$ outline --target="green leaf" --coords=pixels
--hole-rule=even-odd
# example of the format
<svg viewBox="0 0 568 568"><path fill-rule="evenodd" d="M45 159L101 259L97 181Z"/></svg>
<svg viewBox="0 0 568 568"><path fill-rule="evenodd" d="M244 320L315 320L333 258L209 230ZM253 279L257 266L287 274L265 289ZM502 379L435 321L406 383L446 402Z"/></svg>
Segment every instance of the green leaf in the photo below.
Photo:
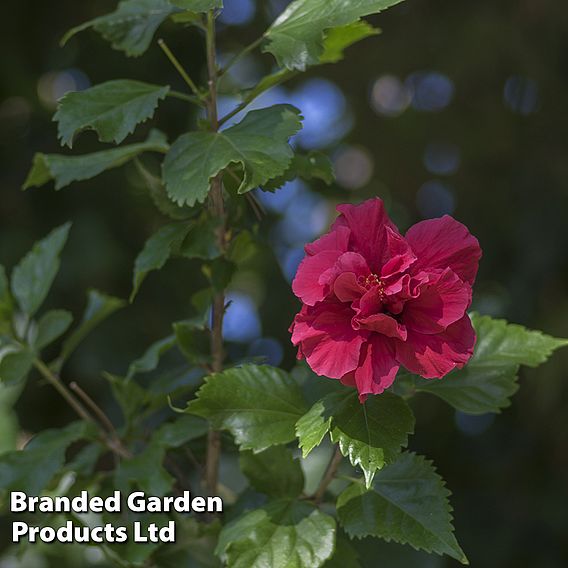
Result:
<svg viewBox="0 0 568 568"><path fill-rule="evenodd" d="M60 41L63 46L76 34L87 29L92 28L111 44L114 49L125 52L127 56L139 56L147 50L158 27L172 14L176 11L176 7L167 0L122 0L114 12L93 19L69 30Z"/></svg>
<svg viewBox="0 0 568 568"><path fill-rule="evenodd" d="M188 321L176 322L173 326L178 347L191 365L202 365L210 362L210 344L211 336L210 332L200 320L186 320Z"/></svg>
<svg viewBox="0 0 568 568"><path fill-rule="evenodd" d="M210 10L219 9L223 9L223 0L169 0L173 5L183 9L188 10L194 12L206 12Z"/></svg>
<svg viewBox="0 0 568 568"><path fill-rule="evenodd" d="M345 26L358 22L361 17L376 13L401 2L403 0L356 0L349 2L342 0L294 0L267 31L265 35L269 42L263 49L274 55L280 66L304 71L307 66L319 63L322 56L325 52L325 37L331 34L330 30L340 27L344 29L342 33L345 34ZM338 40L332 36L333 42Z"/></svg>
<svg viewBox="0 0 568 568"><path fill-rule="evenodd" d="M319 63L335 63L344 59L344 51L352 45L366 38L380 34L380 30L371 26L368 22L359 20L345 26L333 28L328 31L324 40L324 50L320 58Z"/></svg>
<svg viewBox="0 0 568 568"><path fill-rule="evenodd" d="M359 555L348 539L342 535L338 535L336 542L336 546L332 558L325 563L324 568L361 568L361 565L359 561Z"/></svg>
<svg viewBox="0 0 568 568"><path fill-rule="evenodd" d="M210 186L210 180L231 164L236 163L242 166L244 174L237 193L243 194L284 173L288 167L293 157L293 152L287 141L301 129L301 118L298 110L288 105L275 105L275 106L249 112L241 122L219 133L207 132L193 132L183 135L173 144L164 161L163 168L163 175L168 193L173 200L180 205L193 205L206 199Z"/></svg>
<svg viewBox="0 0 568 568"><path fill-rule="evenodd" d="M10 334L13 308L13 301L10 292L9 282L6 273L4 266L0 264L0 334Z"/></svg>
<svg viewBox="0 0 568 568"><path fill-rule="evenodd" d="M127 381L126 378L114 375L104 372L103 377L109 382L114 398L118 403L122 411L126 426L130 427L135 420L140 417L142 411L151 403L153 398L152 394L143 388L135 381L131 380Z"/></svg>
<svg viewBox="0 0 568 568"><path fill-rule="evenodd" d="M24 347L6 346L0 350L0 381L5 385L14 385L24 380L32 368L34 360L34 354L31 350Z"/></svg>
<svg viewBox="0 0 568 568"><path fill-rule="evenodd" d="M38 321L37 334L33 345L39 351L53 342L66 332L72 323L73 319L72 314L65 310L53 310L48 312Z"/></svg>
<svg viewBox="0 0 568 568"><path fill-rule="evenodd" d="M249 231L245 230L236 235L232 240L227 251L226 256L229 261L238 267L253 258L258 249L253 236Z"/></svg>
<svg viewBox="0 0 568 568"><path fill-rule="evenodd" d="M60 99L54 120L58 122L58 134L62 144L72 147L74 136L85 130L96 130L100 142L113 142L118 145L130 134L134 131L137 125L152 117L160 101L164 99L170 90L169 86L159 86L138 81L121 79L107 82L79 92L69 92Z"/></svg>
<svg viewBox="0 0 568 568"><path fill-rule="evenodd" d="M170 200L162 180L151 172L144 166L139 158L135 158L134 163L145 184L146 189L150 198L156 207L162 214L175 220L186 220L193 215L192 209L187 207L180 207Z"/></svg>
<svg viewBox="0 0 568 568"><path fill-rule="evenodd" d="M182 446L190 441L201 437L208 433L209 429L207 422L200 418L188 415L177 416L172 422L166 423L159 427L153 435L151 440L152 444L168 449L177 448Z"/></svg>
<svg viewBox="0 0 568 568"><path fill-rule="evenodd" d="M151 271L160 270L174 253L180 246L189 231L190 227L187 223L172 223L161 228L147 240L143 249L136 258L135 262L133 278L133 288L130 299L132 303L146 277Z"/></svg>
<svg viewBox="0 0 568 568"><path fill-rule="evenodd" d="M299 460L294 460L290 450L282 446L275 446L260 453L244 452L240 453L240 468L249 480L254 489L269 496L279 498L289 497L293 498L298 496L304 489L304 476Z"/></svg>
<svg viewBox="0 0 568 568"><path fill-rule="evenodd" d="M39 153L35 155L32 168L23 186L24 190L33 187L41 187L53 179L55 183L55 189L59 190L77 181L88 180L107 170L121 166L144 152L153 152L166 153L169 149L164 135L158 131L152 131L147 141L116 148L78 156Z"/></svg>
<svg viewBox="0 0 568 568"><path fill-rule="evenodd" d="M491 412L499 412L510 405L510 397L518 390L517 379L520 364L535 367L545 362L556 349L568 345L568 340L555 338L538 331L533 331L516 324L509 324L505 321L472 314L472 321L477 333L477 340L474 355L468 364L462 369L453 372L442 380L427 380L415 377L413 387L415 391L434 394L462 412L473 414L481 414Z"/></svg>
<svg viewBox="0 0 568 568"><path fill-rule="evenodd" d="M310 503L290 500L278 500L244 515L224 527L220 535L216 553L232 568L319 568L333 554L336 528L335 520L330 516L321 512Z"/></svg>
<svg viewBox="0 0 568 568"><path fill-rule="evenodd" d="M304 417L297 422L296 430L304 456L308 455L313 448L320 444L326 433L330 431L332 441L338 443L342 454L349 459L354 467L359 466L363 470L367 486L371 484L375 473L389 463L395 460L402 447L407 445L408 435L414 432L414 417L407 403L401 398L389 392L370 397L363 405L358 401L357 392L333 392L316 403Z"/></svg>
<svg viewBox="0 0 568 568"><path fill-rule="evenodd" d="M0 402L0 456L16 449L19 435L19 426L17 416L13 409L8 405Z"/></svg>
<svg viewBox="0 0 568 568"><path fill-rule="evenodd" d="M307 154L295 154L295 155L287 171L281 176L268 181L260 188L265 191L274 191L280 188L286 183L296 178L300 178L306 181L318 179L324 182L328 185L332 184L335 178L334 169L331 161L324 153L314 151Z"/></svg>
<svg viewBox="0 0 568 568"><path fill-rule="evenodd" d="M174 483L172 476L163 468L162 464L165 457L166 447L155 444L150 444L145 450L130 459L125 459L121 460L114 477L116 487L125 493L129 493L129 489L133 484L149 495L161 497L170 491Z"/></svg>
<svg viewBox="0 0 568 568"><path fill-rule="evenodd" d="M57 361L56 370L59 370L63 364L70 356L84 339L99 325L105 320L117 311L125 306L126 302L118 298L104 294L96 290L92 289L88 291L87 305L81 321L79 325L65 341L63 345L61 354Z"/></svg>
<svg viewBox="0 0 568 568"><path fill-rule="evenodd" d="M297 422L295 427L296 435L299 440L299 446L302 450L303 459L307 457L315 447L319 446L325 436L330 431L332 418L331 414L325 407L332 408L339 404L345 393L337 394L334 393L315 403L309 411Z"/></svg>
<svg viewBox="0 0 568 568"><path fill-rule="evenodd" d="M207 214L203 214L189 225L188 230L183 242L180 247L179 252L180 256L190 259L199 259L208 260L217 258L221 253L218 243L217 232L220 226L220 220L212 218Z"/></svg>
<svg viewBox="0 0 568 568"><path fill-rule="evenodd" d="M130 364L126 378L127 381L131 380L136 374L150 372L156 369L159 363L161 356L174 347L176 343L176 339L175 336L171 335L154 343L146 350L142 356Z"/></svg>
<svg viewBox="0 0 568 568"><path fill-rule="evenodd" d="M228 288L236 270L236 265L224 257L220 257L202 266L202 271L209 280L211 285L212 290L216 293L220 292Z"/></svg>
<svg viewBox="0 0 568 568"><path fill-rule="evenodd" d="M30 495L38 495L47 486L58 471L62 468L65 461L65 453L68 445L80 439L92 436L91 428L84 422L75 422L63 429L53 429L44 431L33 438L27 445L23 451L14 451L0 456L0 489L8 491L13 490L23 491Z"/></svg>
<svg viewBox="0 0 568 568"><path fill-rule="evenodd" d="M402 398L387 392L377 396L369 397L364 404L360 404L355 392L333 410L331 436L332 442L338 442L342 454L349 458L354 467L360 466L363 470L367 486L369 487L376 472L384 467L384 465L395 460L401 449L407 445L409 434L413 434L415 419L408 405Z"/></svg>
<svg viewBox="0 0 568 568"><path fill-rule="evenodd" d="M208 376L197 394L197 398L189 403L188 412L208 419L215 430L229 430L242 450L250 450L260 452L274 445L286 444L294 439L294 425L306 410L300 389L293 379L282 370L267 366L246 365Z"/></svg>
<svg viewBox="0 0 568 568"><path fill-rule="evenodd" d="M466 565L468 561L453 535L451 508L448 499L450 492L445 488L445 484L430 462L410 452L401 454L398 460L377 474L372 489L367 491L361 483L352 483L337 499L337 509L339 522L352 538L361 538L371 536L403 544L409 544L415 548L451 556Z"/></svg>
<svg viewBox="0 0 568 568"><path fill-rule="evenodd" d="M59 256L66 242L71 225L70 223L66 223L53 231L46 237L34 245L32 249L20 262L15 268L12 275L12 292L23 312L31 317L43 303L51 287L60 265Z"/></svg>

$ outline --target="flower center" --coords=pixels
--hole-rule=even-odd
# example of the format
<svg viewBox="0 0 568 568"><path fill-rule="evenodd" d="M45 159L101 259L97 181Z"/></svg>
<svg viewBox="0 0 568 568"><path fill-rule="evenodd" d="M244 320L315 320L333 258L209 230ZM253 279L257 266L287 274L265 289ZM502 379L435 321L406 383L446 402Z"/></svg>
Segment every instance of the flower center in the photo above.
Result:
<svg viewBox="0 0 568 568"><path fill-rule="evenodd" d="M381 300L384 296L385 284L381 280L379 276L375 274L371 274L365 277L360 276L358 280L360 285L367 289L376 288Z"/></svg>

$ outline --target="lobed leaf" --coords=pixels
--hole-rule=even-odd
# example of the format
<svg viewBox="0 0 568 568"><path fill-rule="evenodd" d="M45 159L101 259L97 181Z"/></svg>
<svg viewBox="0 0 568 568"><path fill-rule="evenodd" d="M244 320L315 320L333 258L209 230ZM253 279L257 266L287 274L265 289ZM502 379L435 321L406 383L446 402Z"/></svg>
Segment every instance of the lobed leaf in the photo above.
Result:
<svg viewBox="0 0 568 568"><path fill-rule="evenodd" d="M55 182L55 189L60 190L73 182L90 179L107 170L121 166L144 152L156 152L165 153L169 149L164 135L158 131L152 131L146 142L128 145L113 149L100 151L94 153L77 156L37 153L34 158L33 165L23 186L24 190L33 187L41 187L53 179Z"/></svg>
<svg viewBox="0 0 568 568"><path fill-rule="evenodd" d="M160 101L164 99L169 91L169 86L162 86L131 80L120 79L104 83L79 92L69 92L60 99L54 119L58 124L58 134L62 144L72 147L74 136L85 130L96 130L100 142L113 142L118 145L130 134L134 131L137 125L152 117Z"/></svg>
<svg viewBox="0 0 568 568"><path fill-rule="evenodd" d="M34 245L32 249L13 270L11 285L13 294L23 312L31 317L43 303L59 270L60 263L59 256L66 242L71 225L70 223L66 223L53 231L46 237Z"/></svg>
<svg viewBox="0 0 568 568"><path fill-rule="evenodd" d="M408 435L414 432L414 417L407 403L401 398L389 392L368 398L364 404L360 403L354 391L347 394L343 392L333 392L314 404L314 407L296 423L296 433L305 458L322 440L329 431L332 441L338 443L342 454L350 459L351 464L355 467L359 466L363 470L368 488L376 472L395 460L400 451L408 443Z"/></svg>
<svg viewBox="0 0 568 568"><path fill-rule="evenodd" d="M310 65L320 63L323 55L324 62L336 60L341 57L343 49L363 37L370 35L369 29L364 30L361 25L354 27L346 27L359 22L362 17L379 12L401 2L403 0L355 0L348 2L344 0L294 0L265 33L268 43L263 50L272 53L280 66L303 71ZM341 27L341 31L330 31ZM326 47L326 37L330 38Z"/></svg>
<svg viewBox="0 0 568 568"><path fill-rule="evenodd" d="M267 366L246 365L208 376L197 394L197 398L189 403L187 412L208 419L215 430L229 430L242 450L250 450L260 452L272 446L285 444L295 439L294 426L297 421L306 411L305 403L298 385L288 374L279 369Z"/></svg>
<svg viewBox="0 0 568 568"><path fill-rule="evenodd" d="M177 10L175 6L167 0L122 0L115 11L86 22L69 30L60 41L63 46L76 34L87 29L92 28L111 44L114 49L125 52L127 56L140 56L147 50L158 27L171 15Z"/></svg>
<svg viewBox="0 0 568 568"><path fill-rule="evenodd" d="M280 188L287 182L291 181L296 178L300 178L306 181L318 179L329 185L333 183L335 176L332 162L326 155L320 152L313 151L306 154L295 154L289 167L283 175L277 178L270 180L260 188L264 191L274 191Z"/></svg>
<svg viewBox="0 0 568 568"><path fill-rule="evenodd" d="M224 527L220 534L216 552L230 568L317 568L321 566L333 553L334 549L336 526L335 520L330 516L321 512L313 505L304 501L286 500L278 500L244 515Z"/></svg>
<svg viewBox="0 0 568 568"><path fill-rule="evenodd" d="M287 141L301 129L301 118L298 110L288 105L275 105L275 106L249 112L241 122L221 132L193 132L183 135L173 144L164 161L163 168L163 176L167 191L172 200L181 205L186 204L191 206L206 199L210 186L210 180L234 162L243 167L243 178L237 192L243 194L284 173L292 161L293 152Z"/></svg>
<svg viewBox="0 0 568 568"><path fill-rule="evenodd" d="M568 340L555 338L538 331L529 330L521 326L474 313L471 318L478 335L474 355L468 364L462 369L453 372L442 380L427 380L415 377L413 381L414 390L420 392L428 392L439 397L460 411L471 414L481 414L491 412L499 412L510 405L510 398L518 389L517 379L520 364L534 367L546 361L555 350L568 344Z"/></svg>
<svg viewBox="0 0 568 568"><path fill-rule="evenodd" d="M342 60L345 56L344 51L352 45L364 39L380 34L380 30L374 27L365 21L359 20L347 25L330 29L326 34L323 44L323 52L318 63L336 63Z"/></svg>
<svg viewBox="0 0 568 568"><path fill-rule="evenodd" d="M448 500L450 493L445 487L445 483L428 460L413 453L408 452L400 455L397 461L385 468L376 477L371 490L367 490L360 482L353 483L339 495L337 502L338 521L352 538L360 538L371 536L403 544L409 544L416 549L448 555L464 564L468 564L467 558L454 537L452 522L451 507Z"/></svg>

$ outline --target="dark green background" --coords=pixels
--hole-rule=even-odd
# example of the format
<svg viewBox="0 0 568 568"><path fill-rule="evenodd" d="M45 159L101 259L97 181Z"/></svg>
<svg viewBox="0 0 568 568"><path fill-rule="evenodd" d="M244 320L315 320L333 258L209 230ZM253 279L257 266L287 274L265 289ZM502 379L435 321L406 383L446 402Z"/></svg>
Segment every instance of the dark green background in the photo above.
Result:
<svg viewBox="0 0 568 568"><path fill-rule="evenodd" d="M478 237L484 250L476 291L475 308L559 336L568 336L568 111L568 4L557 0L410 0L375 19L385 32L351 49L345 62L312 70L306 76L327 78L343 89L354 123L342 143L364 148L374 164L374 175L364 187L349 191L337 185L329 189L315 185L312 189L332 203L363 200L376 194L386 199L402 229L423 218L415 197L423 183L438 179L450 188L456 205L454 215ZM116 170L57 193L48 187L23 193L19 190L35 151L59 152L52 109L38 98L38 83L47 73L79 68L93 84L123 76L183 87L155 43L143 58L130 60L112 50L94 33L86 32L61 50L57 41L67 28L113 8L113 1L3 1L0 29L1 64L0 113L0 262L11 268L37 238L68 219L75 223L49 305L81 311L88 286L122 297L129 296L133 260L148 236L163 222L141 189L132 168ZM418 422L411 447L433 459L452 491L458 537L474 568L560 568L568 565L568 413L567 353L559 353L544 367L521 375L522 388L512 407L492 421L487 417L465 419L438 400L420 397L415 404ZM149 343L169 333L169 323L191 314L189 297L201 281L197 264L174 262L162 274L150 276L135 304L102 326L73 357L67 372L106 406L109 394L99 374L102 369L121 374ZM454 83L452 102L439 112L424 112L410 107L398 117L380 116L368 104L374 80L386 74L403 78L420 71L443 73ZM285 366L292 366L294 356L286 330L298 306L275 258L265 253L257 260L251 280L260 290L263 331L285 346ZM22 431L31 432L67 423L74 416L53 391L37 381L30 381L17 407ZM167 25L160 32L198 80L203 78L203 51L200 33ZM366 542L368 566L454 566L452 561L432 559L392 546L377 548ZM255 39L268 24L268 2L258 2L255 20L246 26L225 26L220 33L220 51L231 52ZM442 141L460 148L460 165L453 175L438 177L427 170L422 157L429 143ZM174 136L190 126L193 120L183 102L169 101L163 105L156 124ZM83 153L99 147L93 134L82 137L76 149ZM503 95L509 78L520 77L508 100ZM273 61L265 55L256 64L268 72ZM271 216L264 223L261 233L269 243ZM336 156L338 143L328 149ZM291 87L302 87L302 77Z"/></svg>

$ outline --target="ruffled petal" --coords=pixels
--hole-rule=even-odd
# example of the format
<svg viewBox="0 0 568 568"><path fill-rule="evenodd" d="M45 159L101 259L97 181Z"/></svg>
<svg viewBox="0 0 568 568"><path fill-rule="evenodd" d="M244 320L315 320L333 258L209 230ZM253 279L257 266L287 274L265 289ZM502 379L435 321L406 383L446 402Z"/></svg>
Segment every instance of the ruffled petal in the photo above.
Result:
<svg viewBox="0 0 568 568"><path fill-rule="evenodd" d="M399 323L392 317L384 313L379 313L364 317L358 317L356 315L353 319L353 327L356 329L364 329L370 331L375 332L390 338L396 338L405 341L407 338L407 331L405 326Z"/></svg>
<svg viewBox="0 0 568 568"><path fill-rule="evenodd" d="M291 327L293 344L298 346L313 371L319 375L331 378L340 378L357 367L359 360L361 348L369 333L355 330L351 327L351 320L353 313L350 307L344 304L328 302L323 302L314 307L304 306Z"/></svg>
<svg viewBox="0 0 568 568"><path fill-rule="evenodd" d="M385 279L401 273L408 269L417 259L412 249L405 239L396 231L387 226L385 229L386 237L386 244L389 254L389 258L381 269L381 277Z"/></svg>
<svg viewBox="0 0 568 568"><path fill-rule="evenodd" d="M347 226L338 226L312 243L305 245L305 251L310 257L323 251L334 250L345 252L348 250L348 245L351 232Z"/></svg>
<svg viewBox="0 0 568 568"><path fill-rule="evenodd" d="M334 228L338 229L342 226L347 225L352 233L349 243L349 249L358 252L364 256L373 272L379 274L382 267L390 258L388 247L386 228L390 228L394 233L398 233L397 228L391 221L386 213L383 202L378 198L373 198L357 206L348 204L338 206L337 210L342 214L334 224Z"/></svg>
<svg viewBox="0 0 568 568"><path fill-rule="evenodd" d="M399 365L395 358L395 349L393 341L387 338L379 336L372 336L367 343L365 349L360 366L356 370L354 376L356 387L359 393L359 398L362 403L368 394L379 394L392 385L399 369Z"/></svg>
<svg viewBox="0 0 568 568"><path fill-rule="evenodd" d="M300 265L292 284L292 289L295 295L306 304L312 306L324 299L329 291L329 287L324 283L320 283L320 278L323 273L332 268L342 253L336 250L325 250L313 256L306 256Z"/></svg>
<svg viewBox="0 0 568 568"><path fill-rule="evenodd" d="M357 276L351 272L345 272L339 275L335 280L333 286L333 292L340 302L352 302L359 298L368 291L359 284Z"/></svg>
<svg viewBox="0 0 568 568"><path fill-rule="evenodd" d="M475 332L469 318L467 315L450 326L442 333L433 335L418 333L409 329L407 342L396 341L396 358L398 362L411 372L426 378L440 378L456 368L461 368L468 362L472 355L476 339Z"/></svg>
<svg viewBox="0 0 568 568"><path fill-rule="evenodd" d="M440 218L423 221L410 228L406 234L406 238L417 258L412 270L416 272L422 270L451 268L462 280L473 286L477 272L479 261L482 255L478 240L470 234L466 227L451 217L446 215Z"/></svg>
<svg viewBox="0 0 568 568"><path fill-rule="evenodd" d="M469 307L472 299L472 291L470 286L462 281L450 268L445 271L430 275L428 281L421 285L418 297L408 300L404 307L402 321L409 329L424 334L436 334L442 332L449 326L462 318Z"/></svg>

